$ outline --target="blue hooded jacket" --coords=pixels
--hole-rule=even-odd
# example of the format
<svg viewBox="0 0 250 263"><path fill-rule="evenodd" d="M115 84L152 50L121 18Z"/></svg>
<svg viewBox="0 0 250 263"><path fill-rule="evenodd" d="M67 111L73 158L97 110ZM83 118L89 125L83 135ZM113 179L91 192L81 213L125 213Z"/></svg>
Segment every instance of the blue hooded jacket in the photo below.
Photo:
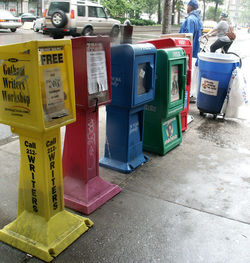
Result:
<svg viewBox="0 0 250 263"><path fill-rule="evenodd" d="M193 57L197 59L197 55L200 50L200 47L199 38L202 34L202 31L203 27L202 22L200 18L200 10L195 10L191 12L190 12L181 27L179 33L193 33Z"/></svg>

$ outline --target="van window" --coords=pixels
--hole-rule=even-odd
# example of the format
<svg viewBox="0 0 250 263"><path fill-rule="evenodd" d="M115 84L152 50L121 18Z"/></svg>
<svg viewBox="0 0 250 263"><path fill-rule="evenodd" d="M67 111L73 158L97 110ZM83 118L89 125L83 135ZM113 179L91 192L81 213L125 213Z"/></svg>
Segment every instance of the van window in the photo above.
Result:
<svg viewBox="0 0 250 263"><path fill-rule="evenodd" d="M106 18L106 14L103 8L99 7L97 9L97 14L98 18Z"/></svg>
<svg viewBox="0 0 250 263"><path fill-rule="evenodd" d="M50 16L57 10L61 10L66 13L69 13L69 4L71 3L67 2L51 2L48 12L49 17Z"/></svg>
<svg viewBox="0 0 250 263"><path fill-rule="evenodd" d="M89 6L88 9L88 16L91 17L106 18L106 14L103 9L102 7L97 7Z"/></svg>
<svg viewBox="0 0 250 263"><path fill-rule="evenodd" d="M85 15L85 6L77 6L77 15L80 16L84 17Z"/></svg>

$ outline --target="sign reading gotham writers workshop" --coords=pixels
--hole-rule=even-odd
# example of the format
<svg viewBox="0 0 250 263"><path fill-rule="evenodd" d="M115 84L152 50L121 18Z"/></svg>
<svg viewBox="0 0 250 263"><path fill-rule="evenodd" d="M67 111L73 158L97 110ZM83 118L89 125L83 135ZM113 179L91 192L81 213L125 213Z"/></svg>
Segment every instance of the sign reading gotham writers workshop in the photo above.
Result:
<svg viewBox="0 0 250 263"><path fill-rule="evenodd" d="M21 117L25 116L30 113L30 105L31 101L30 96L29 78L27 74L28 61L24 61L13 58L6 59L0 60L0 79L1 83L0 85L1 95L0 93L1 101L1 106L5 112L15 116Z"/></svg>

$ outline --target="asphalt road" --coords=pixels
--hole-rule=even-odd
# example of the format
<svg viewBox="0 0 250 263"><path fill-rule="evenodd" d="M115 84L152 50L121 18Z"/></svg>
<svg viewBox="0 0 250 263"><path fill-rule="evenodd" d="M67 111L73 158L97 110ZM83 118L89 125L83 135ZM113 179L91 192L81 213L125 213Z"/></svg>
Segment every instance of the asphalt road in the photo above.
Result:
<svg viewBox="0 0 250 263"><path fill-rule="evenodd" d="M32 23L25 23L24 27L19 29L13 33L8 30L0 30L0 45L4 45L29 41L34 40L53 40L49 35L44 35L40 32L37 33L32 30ZM248 34L246 29L242 29L237 31L237 37L230 49L230 51L235 52L241 56L243 64L242 68L245 74L248 83L250 83L250 75L248 71L250 64L250 48L249 50L250 42L250 34ZM160 27L134 27L132 42L135 43L138 41L142 40L158 38L161 34ZM0 145L9 142L17 137L10 132L10 127L2 124L0 124ZM119 38L111 44L114 45L121 43ZM214 40L215 42L216 37L212 37L209 41L209 46ZM66 39L70 39L72 37L67 36ZM176 32L176 28L172 31ZM250 94L250 88L248 88L249 92Z"/></svg>

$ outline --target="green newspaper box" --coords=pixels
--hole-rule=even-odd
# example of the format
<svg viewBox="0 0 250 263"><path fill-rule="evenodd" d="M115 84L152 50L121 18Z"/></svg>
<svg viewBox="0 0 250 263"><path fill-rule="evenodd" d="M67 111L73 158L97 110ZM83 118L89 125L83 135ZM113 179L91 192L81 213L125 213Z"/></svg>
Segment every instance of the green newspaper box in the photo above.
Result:
<svg viewBox="0 0 250 263"><path fill-rule="evenodd" d="M166 49L161 49L157 50L156 84L155 96L155 100L145 106L144 136L143 137L143 149L147 151L156 153L163 155L181 143L182 139L181 122L180 112L184 109L184 103L186 80L186 54L182 48L170 48Z"/></svg>

